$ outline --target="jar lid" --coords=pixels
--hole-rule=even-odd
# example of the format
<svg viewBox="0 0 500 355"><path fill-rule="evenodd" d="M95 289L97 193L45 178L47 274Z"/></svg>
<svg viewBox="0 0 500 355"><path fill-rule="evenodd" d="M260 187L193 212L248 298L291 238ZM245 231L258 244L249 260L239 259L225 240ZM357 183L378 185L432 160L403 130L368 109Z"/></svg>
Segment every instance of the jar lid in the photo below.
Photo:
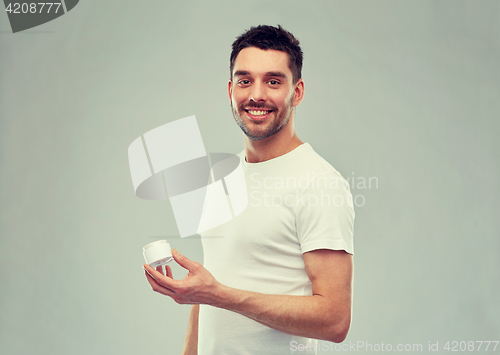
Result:
<svg viewBox="0 0 500 355"><path fill-rule="evenodd" d="M143 247L143 250L146 250L152 247L162 244L166 243L167 244L169 243L165 240L160 240L158 241L157 241L150 243Z"/></svg>

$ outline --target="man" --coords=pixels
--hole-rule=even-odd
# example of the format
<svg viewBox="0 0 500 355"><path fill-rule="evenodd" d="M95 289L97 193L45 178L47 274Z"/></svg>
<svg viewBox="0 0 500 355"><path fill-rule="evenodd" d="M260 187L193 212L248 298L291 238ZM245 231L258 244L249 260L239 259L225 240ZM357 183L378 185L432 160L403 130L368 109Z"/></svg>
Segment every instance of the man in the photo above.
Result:
<svg viewBox="0 0 500 355"><path fill-rule="evenodd" d="M245 150L240 155L249 191L249 205L245 211L229 222L210 231L210 235L224 238L202 237L205 258L204 266L188 259L174 250L173 255L177 263L190 271L183 280L173 280L170 268L166 266L166 275L145 264L146 276L154 291L167 295L180 304L193 304L182 354L270 354L315 354L315 339L339 342L344 340L350 327L352 296L352 242L354 211L348 185L336 170L299 139L294 130L294 109L303 99L304 83L301 77L302 55L298 40L281 27L257 26L242 34L233 44L230 66L231 76L227 87L234 118L244 133Z"/></svg>

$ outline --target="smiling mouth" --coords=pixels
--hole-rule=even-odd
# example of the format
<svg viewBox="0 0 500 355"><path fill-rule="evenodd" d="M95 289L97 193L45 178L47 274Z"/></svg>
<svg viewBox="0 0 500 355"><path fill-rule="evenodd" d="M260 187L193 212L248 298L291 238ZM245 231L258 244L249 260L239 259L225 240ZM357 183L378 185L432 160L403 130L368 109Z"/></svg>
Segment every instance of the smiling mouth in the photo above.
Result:
<svg viewBox="0 0 500 355"><path fill-rule="evenodd" d="M263 116L273 111L271 110L251 110L247 109L246 112L254 116Z"/></svg>

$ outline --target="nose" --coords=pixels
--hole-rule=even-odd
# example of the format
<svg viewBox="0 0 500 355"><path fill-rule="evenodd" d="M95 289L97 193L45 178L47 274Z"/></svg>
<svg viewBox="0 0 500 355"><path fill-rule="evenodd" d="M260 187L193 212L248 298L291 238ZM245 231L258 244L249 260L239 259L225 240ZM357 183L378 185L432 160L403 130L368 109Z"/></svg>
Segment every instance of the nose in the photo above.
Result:
<svg viewBox="0 0 500 355"><path fill-rule="evenodd" d="M264 84L263 83L255 82L250 93L250 100L256 102L264 102L267 100L266 89Z"/></svg>

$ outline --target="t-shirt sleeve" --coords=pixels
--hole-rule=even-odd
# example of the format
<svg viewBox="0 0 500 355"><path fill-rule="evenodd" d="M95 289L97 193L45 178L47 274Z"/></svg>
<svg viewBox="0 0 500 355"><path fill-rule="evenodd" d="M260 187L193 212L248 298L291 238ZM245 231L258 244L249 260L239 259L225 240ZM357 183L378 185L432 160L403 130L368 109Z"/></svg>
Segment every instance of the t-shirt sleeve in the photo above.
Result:
<svg viewBox="0 0 500 355"><path fill-rule="evenodd" d="M353 230L354 214L353 201L347 181L340 176L332 172L324 179L315 183L311 183L307 188L303 189L295 206L296 227L299 241L301 247L302 253L319 249L344 250L353 255Z"/></svg>

